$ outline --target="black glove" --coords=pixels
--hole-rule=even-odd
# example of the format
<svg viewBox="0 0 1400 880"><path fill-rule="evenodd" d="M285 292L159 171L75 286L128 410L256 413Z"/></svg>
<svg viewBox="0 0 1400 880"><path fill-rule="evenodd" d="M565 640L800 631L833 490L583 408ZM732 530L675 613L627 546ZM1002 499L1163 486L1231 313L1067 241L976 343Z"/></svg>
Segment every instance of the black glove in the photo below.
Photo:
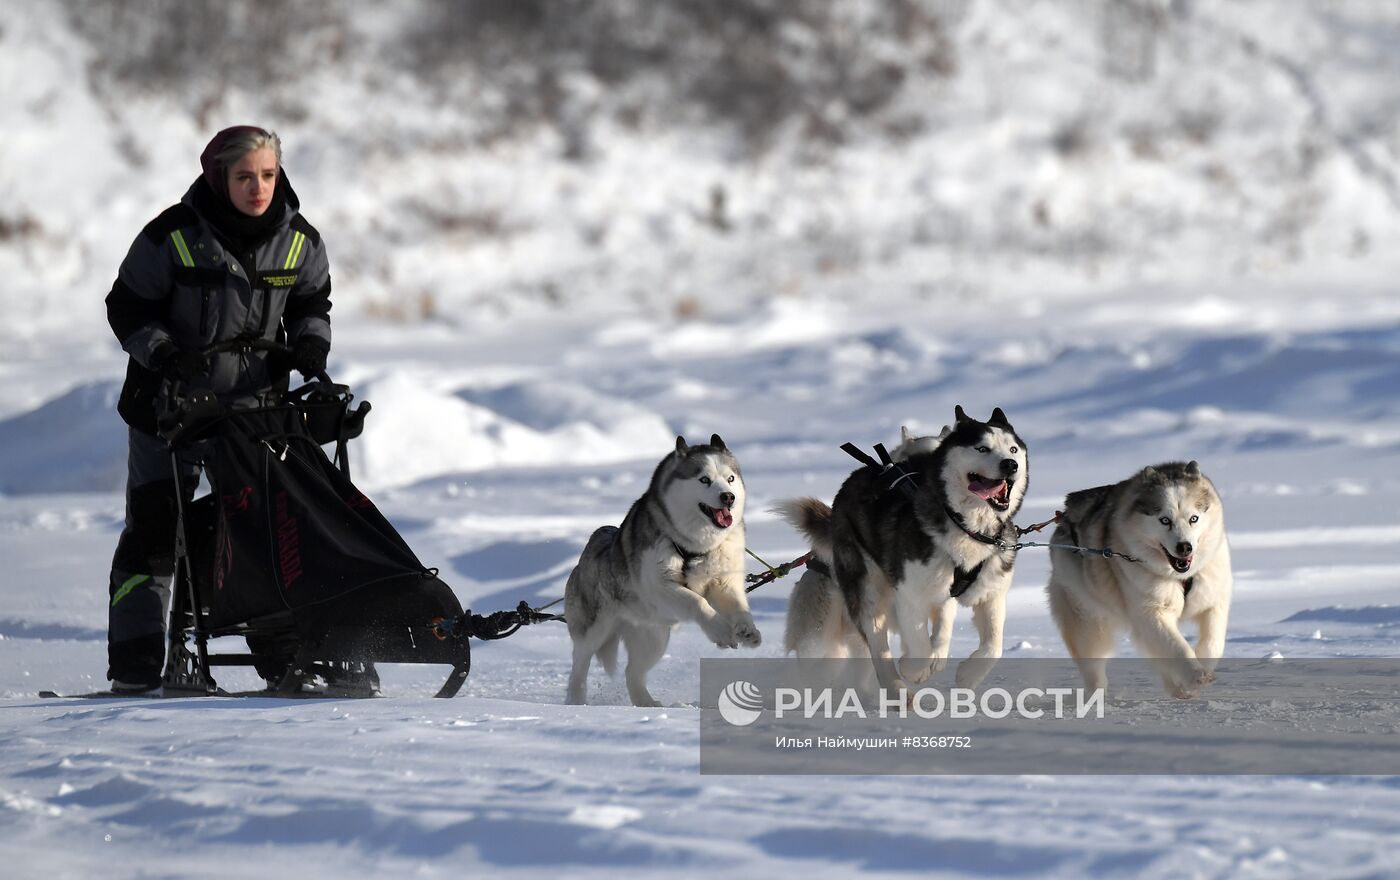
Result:
<svg viewBox="0 0 1400 880"><path fill-rule="evenodd" d="M201 352L191 349L185 349L169 342L163 342L153 357L156 372L166 379L172 381L188 382L197 376L202 375L208 368L207 358Z"/></svg>
<svg viewBox="0 0 1400 880"><path fill-rule="evenodd" d="M307 379L313 379L325 370L330 344L319 336L305 336L296 343L293 352L293 362L296 369Z"/></svg>

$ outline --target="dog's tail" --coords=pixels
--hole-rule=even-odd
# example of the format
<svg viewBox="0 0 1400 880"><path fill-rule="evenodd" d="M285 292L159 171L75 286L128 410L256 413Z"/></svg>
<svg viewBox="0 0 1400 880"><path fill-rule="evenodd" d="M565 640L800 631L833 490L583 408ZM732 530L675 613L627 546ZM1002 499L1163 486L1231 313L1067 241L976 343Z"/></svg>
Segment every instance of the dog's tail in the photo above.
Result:
<svg viewBox="0 0 1400 880"><path fill-rule="evenodd" d="M809 497L782 500L771 510L805 535L817 557L830 567L832 560L832 511L829 505L817 499Z"/></svg>

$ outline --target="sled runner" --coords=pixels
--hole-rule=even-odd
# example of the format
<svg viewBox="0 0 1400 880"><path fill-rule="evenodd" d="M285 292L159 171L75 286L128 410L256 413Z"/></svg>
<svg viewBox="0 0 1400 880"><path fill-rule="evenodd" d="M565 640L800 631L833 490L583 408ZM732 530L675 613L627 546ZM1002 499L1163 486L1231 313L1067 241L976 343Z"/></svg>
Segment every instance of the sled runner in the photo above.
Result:
<svg viewBox="0 0 1400 880"><path fill-rule="evenodd" d="M463 610L455 595L434 570L423 565L396 530L350 479L347 442L360 434L369 404L350 410L351 394L323 373L314 381L263 405L225 408L209 393L168 386L158 431L170 445L177 500L175 561L167 656L162 683L165 694L219 694L212 666L251 665L270 683L270 693L295 697L314 684L322 694L369 696L379 692L377 662L445 664L452 670L436 696L452 697L470 675L470 638L501 638L528 623L558 618L521 607L483 617ZM212 492L186 505L178 455L193 451L201 460ZM259 350L287 355L287 347L259 339L211 346L205 353ZM230 636L246 638L250 653L209 653L210 640ZM321 445L335 443L335 462L328 458Z"/></svg>

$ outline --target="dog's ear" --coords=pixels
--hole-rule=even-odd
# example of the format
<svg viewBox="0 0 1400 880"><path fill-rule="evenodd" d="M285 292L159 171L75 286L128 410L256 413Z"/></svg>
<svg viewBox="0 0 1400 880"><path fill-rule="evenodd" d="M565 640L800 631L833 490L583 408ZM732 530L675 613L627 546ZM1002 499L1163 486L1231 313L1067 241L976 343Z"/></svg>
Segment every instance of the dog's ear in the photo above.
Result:
<svg viewBox="0 0 1400 880"><path fill-rule="evenodd" d="M689 448L683 436L678 435L676 439L675 455L678 459L683 458L688 454Z"/></svg>
<svg viewBox="0 0 1400 880"><path fill-rule="evenodd" d="M905 425L900 425L901 439L901 443L908 443L914 436Z"/></svg>
<svg viewBox="0 0 1400 880"><path fill-rule="evenodd" d="M710 445L722 451L729 451L720 435L713 433L710 440Z"/></svg>
<svg viewBox="0 0 1400 880"><path fill-rule="evenodd" d="M1149 466L1140 471L1140 476L1143 481L1149 484L1158 484L1166 482L1161 473L1155 467Z"/></svg>
<svg viewBox="0 0 1400 880"><path fill-rule="evenodd" d="M969 420L961 406L961 405L955 405L955 424Z"/></svg>
<svg viewBox="0 0 1400 880"><path fill-rule="evenodd" d="M987 424L1003 427L1010 427L1010 424L1000 407L995 407Z"/></svg>
<svg viewBox="0 0 1400 880"><path fill-rule="evenodd" d="M1193 460L1188 462L1185 468L1185 473L1188 478L1198 478L1202 475L1197 461Z"/></svg>
<svg viewBox="0 0 1400 880"><path fill-rule="evenodd" d="M951 427L945 424L942 428L938 436L938 439L940 442L947 438L952 431Z"/></svg>

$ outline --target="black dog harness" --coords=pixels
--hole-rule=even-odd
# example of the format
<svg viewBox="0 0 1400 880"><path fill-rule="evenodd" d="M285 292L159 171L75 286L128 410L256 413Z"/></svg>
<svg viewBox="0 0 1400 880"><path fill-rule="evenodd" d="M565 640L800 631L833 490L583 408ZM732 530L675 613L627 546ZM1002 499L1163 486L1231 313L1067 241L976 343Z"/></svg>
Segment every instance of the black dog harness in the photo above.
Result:
<svg viewBox="0 0 1400 880"><path fill-rule="evenodd" d="M887 476L886 492L898 488L911 500L917 499L916 474L907 470L898 463L894 461L883 444L875 443L874 450L879 457L879 461L849 442L842 445L841 449L868 467L876 469ZM965 534L982 543L997 547L1002 550L1019 550L1019 545L1010 545L998 538L970 530L960 515L945 504L944 510L952 520ZM955 566L950 594L954 598L958 598L975 583L986 560L969 570Z"/></svg>
<svg viewBox="0 0 1400 880"><path fill-rule="evenodd" d="M682 571L684 573L689 568L692 563L704 558L707 554L694 552L682 547L679 543L672 539L673 548L682 559Z"/></svg>

